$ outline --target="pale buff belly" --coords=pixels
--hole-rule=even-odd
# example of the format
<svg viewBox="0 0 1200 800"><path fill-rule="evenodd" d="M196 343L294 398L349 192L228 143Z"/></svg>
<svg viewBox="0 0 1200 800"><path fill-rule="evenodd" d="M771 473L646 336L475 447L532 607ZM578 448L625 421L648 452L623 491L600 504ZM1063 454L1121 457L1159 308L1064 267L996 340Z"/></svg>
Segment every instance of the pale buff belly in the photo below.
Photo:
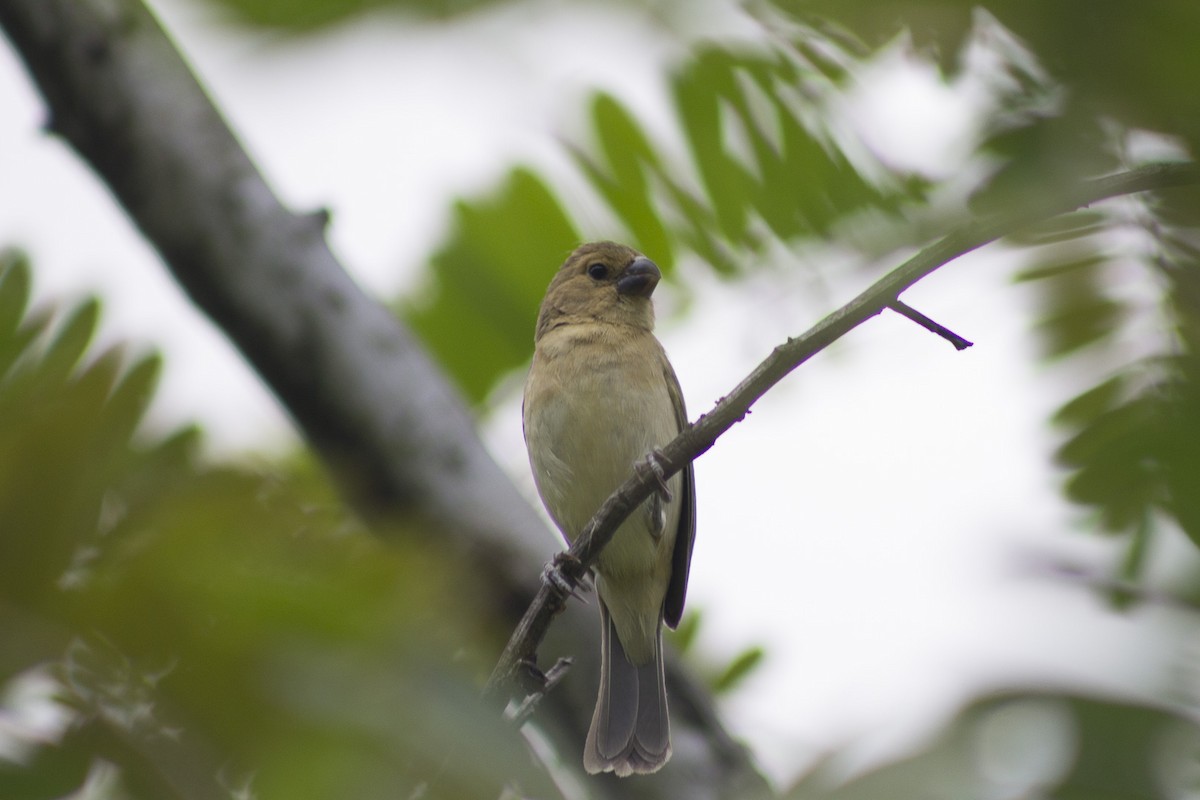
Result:
<svg viewBox="0 0 1200 800"><path fill-rule="evenodd" d="M592 362L586 371L563 374L552 360L534 364L542 391L527 395L525 431L538 490L559 527L570 540L575 538L605 499L632 474L634 465L677 434L677 421L663 376L651 372L655 365L632 365L624 361ZM597 588L612 614L627 650L643 651L655 638L663 599L669 581L673 540L679 517L679 503L646 503L634 510L601 555L597 567ZM667 484L678 499L682 484L676 475ZM638 366L644 366L645 374L637 374Z"/></svg>

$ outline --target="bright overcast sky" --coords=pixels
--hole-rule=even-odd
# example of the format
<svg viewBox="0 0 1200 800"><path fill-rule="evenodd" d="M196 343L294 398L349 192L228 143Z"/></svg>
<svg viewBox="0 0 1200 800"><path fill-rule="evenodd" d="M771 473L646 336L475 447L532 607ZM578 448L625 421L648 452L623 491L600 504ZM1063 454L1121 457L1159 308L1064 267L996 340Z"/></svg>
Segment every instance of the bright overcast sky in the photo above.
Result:
<svg viewBox="0 0 1200 800"><path fill-rule="evenodd" d="M1071 387L1036 363L1027 309L1004 254L985 250L937 274L905 296L909 302L978 344L962 353L894 315L873 320L790 377L697 463L699 527L689 601L705 615L702 648L716 658L763 643L768 661L727 704L729 721L779 779L835 748L853 744L854 764L896 753L980 688L1068 683L1127 693L1164 681L1177 656L1145 615L1115 616L1080 588L1037 574L1028 565L1049 554L1103 570L1113 554L1098 538L1078 533L1079 515L1059 502L1044 420ZM390 295L412 284L423 255L439 240L453 195L485 188L516 158L563 174L566 162L554 137L580 133L585 90L604 85L661 125L661 68L680 51L629 4L610 9L549 3L488 11L447 27L410 30L375 18L308 41L278 41L212 26L204 9L173 0L154 4L271 182L293 208L331 207L333 245L360 281L371 290ZM201 419L217 453L276 449L290 434L274 403L217 332L194 311L97 182L61 143L38 133L43 111L9 49L0 47L0 243L30 250L40 298L102 294L106 336L164 349L167 367L153 417L161 427ZM804 259L730 287L695 266L686 270L695 298L686 315L671 315L672 287L663 287L660 332L683 383L693 418L709 408L784 337L799 333L878 276L854 272L818 287ZM894 55L881 61L848 107L847 118L870 132L863 138L893 162L931 170L965 154L973 95ZM519 426L516 375L486 422L485 433L499 459L533 497ZM737 16L727 10L707 23L724 31Z"/></svg>

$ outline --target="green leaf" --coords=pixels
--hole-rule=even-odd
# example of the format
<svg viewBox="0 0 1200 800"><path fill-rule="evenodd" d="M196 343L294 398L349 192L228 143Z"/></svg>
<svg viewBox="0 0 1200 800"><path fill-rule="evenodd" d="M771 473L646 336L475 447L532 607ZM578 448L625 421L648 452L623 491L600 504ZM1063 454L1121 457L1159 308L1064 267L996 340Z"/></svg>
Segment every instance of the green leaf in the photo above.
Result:
<svg viewBox="0 0 1200 800"><path fill-rule="evenodd" d="M1052 423L1069 428L1080 428L1094 423L1099 417L1115 408L1125 391L1126 381L1123 375L1116 375L1081 394L1061 407L1052 418Z"/></svg>
<svg viewBox="0 0 1200 800"><path fill-rule="evenodd" d="M1099 254L1090 253L1074 259L1051 258L1036 266L1018 272L1014 278L1014 282L1021 283L1057 278L1077 278L1085 287L1093 282L1091 274L1073 274L1079 272L1093 270L1097 267L1107 263L1107 258ZM1063 232L1064 238L1082 234L1080 230L1071 233Z"/></svg>
<svg viewBox="0 0 1200 800"><path fill-rule="evenodd" d="M1147 516L1134 526L1129 537L1124 556L1121 562L1118 575L1122 585L1114 588L1110 593L1109 599L1114 608L1127 609L1134 605L1139 599L1125 587L1138 586L1143 578L1151 543L1155 532L1153 524Z"/></svg>
<svg viewBox="0 0 1200 800"><path fill-rule="evenodd" d="M209 0L210 4L221 7L242 24L274 29L279 32L294 34L315 33L372 13L404 13L437 21L441 21L486 6L499 4L500 0L293 0L283 3L272 0Z"/></svg>
<svg viewBox="0 0 1200 800"><path fill-rule="evenodd" d="M144 356L124 371L113 388L107 404L108 425L116 438L123 440L130 438L141 420L155 393L162 370L162 359L157 353Z"/></svg>
<svg viewBox="0 0 1200 800"><path fill-rule="evenodd" d="M1196 546L1200 548L1200 493L1196 488L1200 483L1200 422L1200 362L1200 356L1194 351L1171 360L1176 364L1172 381L1160 388L1164 409L1159 453L1163 468L1162 478L1168 499L1164 509L1175 519ZM1188 322L1195 327L1200 321L1191 316Z"/></svg>
<svg viewBox="0 0 1200 800"><path fill-rule="evenodd" d="M94 298L90 298L68 312L66 319L61 323L54 339L50 343L41 360L41 379L44 384L53 386L64 381L80 361L95 332L99 316L99 302Z"/></svg>
<svg viewBox="0 0 1200 800"><path fill-rule="evenodd" d="M688 653L694 645L702 623L702 614L696 610L688 610L684 615L678 627L674 631L668 630L667 634L677 651L681 653Z"/></svg>
<svg viewBox="0 0 1200 800"><path fill-rule="evenodd" d="M11 250L0 256L4 270L0 275L0 386L5 381L14 365L28 347L52 323L47 312L29 319L25 318L31 287L31 276L28 262L23 256Z"/></svg>
<svg viewBox="0 0 1200 800"><path fill-rule="evenodd" d="M0 251L0 340L9 339L16 331L25 313L31 290L31 279L30 268L27 258L16 250Z"/></svg>
<svg viewBox="0 0 1200 800"><path fill-rule="evenodd" d="M1045 318L1038 323L1049 355L1053 357L1061 357L1082 349L1112 335L1119 327L1124 311L1123 305L1107 298L1091 297L1082 295L1073 302L1058 309L1054 315Z"/></svg>
<svg viewBox="0 0 1200 800"><path fill-rule="evenodd" d="M405 304L402 313L473 403L481 401L500 376L524 364L530 356L538 307L553 273L581 239L558 202L542 181L527 169L515 169L491 197L457 203L451 236L432 258L429 292Z"/></svg>
<svg viewBox="0 0 1200 800"><path fill-rule="evenodd" d="M713 691L718 694L729 692L741 682L756 668L760 665L765 656L765 651L762 647L756 646L747 649L738 655L713 682Z"/></svg>
<svg viewBox="0 0 1200 800"><path fill-rule="evenodd" d="M1114 299L1105 278L1113 256L1101 250L1097 238L1081 238L1068 245L1051 246L1040 251L1038 263L1017 273L1015 281L1035 284L1041 309L1036 325L1047 358L1061 358L1108 339L1116 332L1128 313L1124 303Z"/></svg>
<svg viewBox="0 0 1200 800"><path fill-rule="evenodd" d="M68 380L71 390L88 397L88 404L100 408L108 401L121 373L123 360L123 348L118 345L108 348L81 365Z"/></svg>
<svg viewBox="0 0 1200 800"><path fill-rule="evenodd" d="M652 195L652 176L663 171L663 167L658 154L629 111L608 93L598 93L592 101L592 120L598 147L602 155L603 167L596 167L595 176L603 170L603 177L594 184L632 235L632 245L643 253L651 254L660 268L669 271L674 263L673 249L659 212L655 207Z"/></svg>
<svg viewBox="0 0 1200 800"><path fill-rule="evenodd" d="M720 230L726 239L736 243L744 242L746 238L752 179L745 167L729 156L724 127L729 110L724 106L728 96L737 92L730 73L730 55L716 48L709 48L699 54L692 63L685 65L674 78L672 90L682 129L687 139L691 156Z"/></svg>
<svg viewBox="0 0 1200 800"><path fill-rule="evenodd" d="M1065 443L1058 451L1058 461L1074 470L1065 487L1068 498L1075 502L1095 507L1100 511L1103 528L1114 532L1128 530L1146 517L1151 506L1162 498L1157 475L1160 460L1156 453L1161 434L1162 406L1152 397L1141 397L1100 414Z"/></svg>

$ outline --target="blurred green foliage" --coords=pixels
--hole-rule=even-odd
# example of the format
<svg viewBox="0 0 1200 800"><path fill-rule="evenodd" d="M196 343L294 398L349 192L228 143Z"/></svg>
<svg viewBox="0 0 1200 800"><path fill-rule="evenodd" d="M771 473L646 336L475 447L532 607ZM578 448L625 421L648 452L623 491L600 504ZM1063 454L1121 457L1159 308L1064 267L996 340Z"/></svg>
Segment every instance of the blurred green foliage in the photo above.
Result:
<svg viewBox="0 0 1200 800"><path fill-rule="evenodd" d="M480 403L501 375L524 364L530 355L539 304L554 270L581 240L563 208L543 181L527 169L515 168L494 195L455 204L453 227L448 241L430 259L430 288L421 296L406 300L401 310L407 320L471 400ZM517 231L538 231L536 236L516 235Z"/></svg>
<svg viewBox="0 0 1200 800"><path fill-rule="evenodd" d="M1014 41L1005 44L1026 67L1018 77L1025 83L1008 98L1019 105L1041 91L1034 84L1044 78L1060 89L1051 98L1043 94L1040 109L1033 118L1000 113L986 148L1004 159L987 192L987 203L1000 206L1049 183L1096 175L1115 168L1113 131L1150 130L1178 138L1192 154L1200 152L1200 105L1195 102L1194 76L1200 73L1200 50L1194 46L1200 26L1200 5L1190 0L1164 0L1143 4L1114 0L986 0L772 0L777 7L827 25L839 25L874 47L904 32L951 75L964 69L973 38L988 29ZM1193 192L1173 199L1186 206L1191 220L1200 215L1200 199Z"/></svg>
<svg viewBox="0 0 1200 800"><path fill-rule="evenodd" d="M684 155L654 141L644 125L613 96L600 92L591 101L593 145L572 147L577 161L598 194L624 226L630 243L670 267L680 247L692 251L721 273L733 275L748 267L748 254L761 252L771 241L830 236L834 225L866 208L894 212L907 198L920 196L921 182L896 176L890 186L877 186L857 171L813 112L830 83L831 65L853 57L832 40L822 40L819 48L809 30L800 28L790 37L780 36L767 47L732 49L713 44L701 44L672 74L670 86L676 123L688 150Z"/></svg>
<svg viewBox="0 0 1200 800"><path fill-rule="evenodd" d="M1034 285L1041 310L1038 326L1046 357L1055 361L1071 359L1090 366L1096 382L1063 404L1052 421L1066 435L1057 459L1069 471L1064 491L1070 500L1095 510L1100 531L1124 534L1129 544L1121 578L1139 581L1149 543L1162 520L1171 520L1200 546L1200 405L1200 312L1197 249L1188 242L1196 236L1197 227L1171 224L1165 206L1141 199L1113 209L1083 211L1018 237L1029 249L1032 264L1016 277ZM1122 244L1131 240L1141 243L1136 249Z"/></svg>
<svg viewBox="0 0 1200 800"><path fill-rule="evenodd" d="M50 737L5 732L0 754L0 797L29 800L63 797L107 764L119 768L116 784L122 798L227 797L240 787L261 798L408 796L432 776L440 776L426 797L492 796L513 771L515 738L479 706L476 691L498 634L456 557L397 534L388 546L364 530L309 461L251 467L209 465L197 456L198 433L188 429L162 439L135 435L159 371L157 356L127 357L120 347L90 353L100 305L92 299L62 312L50 308L27 311L31 272L25 257L9 251L0 262L0 554L0 686L48 675L55 688L39 707L8 700L7 715L45 714L52 707L65 719L61 731ZM454 754L455 769L444 769L448 752Z"/></svg>
<svg viewBox="0 0 1200 800"><path fill-rule="evenodd" d="M918 753L878 770L845 778L835 757L821 761L782 795L790 800L892 800L896 798L1046 798L1050 800L1147 800L1193 796L1197 789L1196 754L1200 748L1200 726L1186 716L1133 704L1060 693L1035 691L997 694L978 700L962 711Z"/></svg>
<svg viewBox="0 0 1200 800"><path fill-rule="evenodd" d="M904 31L951 70L959 61L981 10L1026 42L1032 54L1055 80L1070 89L1060 117L1093 125L1103 117L1119 120L1124 127L1163 131L1185 138L1194 153L1200 149L1200 106L1195 101L1194 76L1200 73L1200 51L1195 46L1196 33L1200 30L1200 4L1187 0L1161 0L1142 4L1116 0L986 0L775 0L781 8L835 21L874 46ZM1049 136L1042 142L1054 145L1058 157L1082 152L1079 141Z"/></svg>
<svg viewBox="0 0 1200 800"><path fill-rule="evenodd" d="M696 642L705 617L702 612L692 608L686 611L677 629L665 631L666 639L688 662L693 672L698 673L712 692L718 695L730 693L739 686L759 666L766 656L766 650L761 646L755 645L747 647L726 658L714 657L699 651Z"/></svg>
<svg viewBox="0 0 1200 800"><path fill-rule="evenodd" d="M589 100L592 144L568 144L595 192L621 225L621 238L653 258L670 277L680 250L692 251L725 275L734 276L773 241L833 236L833 226L865 208L892 214L921 193L925 183L913 176L892 176L887 186L877 186L858 173L812 114L804 96L818 93L849 53L833 58L805 31L764 51L703 46L678 69L670 81L677 123L689 151L682 155L655 141L634 114L612 95L598 92ZM567 208L545 181L525 168L515 168L490 195L456 202L451 233L430 260L429 287L404 304L403 314L472 401L481 402L498 378L529 361L536 311L550 278L569 252L583 240Z"/></svg>
<svg viewBox="0 0 1200 800"><path fill-rule="evenodd" d="M371 12L398 12L431 19L446 19L482 7L498 4L502 0L286 0L213 0L213 4L229 12L238 22L293 34L313 33Z"/></svg>

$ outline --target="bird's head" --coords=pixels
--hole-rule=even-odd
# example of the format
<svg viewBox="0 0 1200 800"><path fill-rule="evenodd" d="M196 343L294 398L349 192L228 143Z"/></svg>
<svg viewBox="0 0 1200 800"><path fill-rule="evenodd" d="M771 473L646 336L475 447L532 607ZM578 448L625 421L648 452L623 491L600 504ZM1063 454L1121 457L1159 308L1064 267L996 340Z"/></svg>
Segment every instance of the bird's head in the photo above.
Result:
<svg viewBox="0 0 1200 800"><path fill-rule="evenodd" d="M550 283L539 313L536 339L558 325L592 322L627 325L649 331L653 328L654 314L650 298L661 277L661 272L653 262L633 249L613 242L594 242L580 246L567 258Z"/></svg>

